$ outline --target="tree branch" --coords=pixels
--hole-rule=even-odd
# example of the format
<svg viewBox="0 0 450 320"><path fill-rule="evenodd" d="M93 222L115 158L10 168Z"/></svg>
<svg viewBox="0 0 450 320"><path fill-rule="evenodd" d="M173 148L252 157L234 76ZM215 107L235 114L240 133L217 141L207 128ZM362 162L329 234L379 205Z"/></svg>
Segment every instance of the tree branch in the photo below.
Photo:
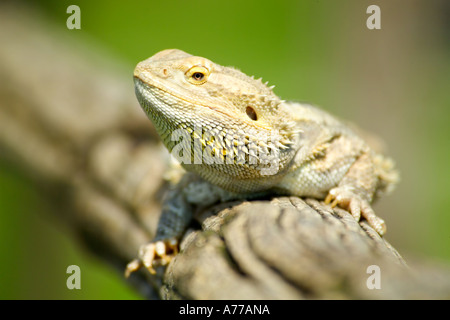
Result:
<svg viewBox="0 0 450 320"><path fill-rule="evenodd" d="M17 164L42 187L42 192L51 200L59 214L92 251L123 271L126 263L136 257L139 246L150 240L154 234L160 211L160 200L164 186L163 175L167 156L135 98L131 77L132 66L124 71L101 50L90 51L82 44L66 43L63 36L48 27L37 13L2 4L0 8L0 41L7 44L0 52L0 148L2 156ZM237 299L396 298L445 298L450 296L450 277L447 269L427 269L418 276L403 260L394 248L363 222L359 225L349 213L339 208L333 209L314 199L301 200L295 196L255 201L218 204L197 216L202 228L188 232L182 243L182 252L173 259L166 272L154 277L145 272L136 273L130 279L148 298ZM380 266L382 290L369 290L367 268L372 265Z"/></svg>

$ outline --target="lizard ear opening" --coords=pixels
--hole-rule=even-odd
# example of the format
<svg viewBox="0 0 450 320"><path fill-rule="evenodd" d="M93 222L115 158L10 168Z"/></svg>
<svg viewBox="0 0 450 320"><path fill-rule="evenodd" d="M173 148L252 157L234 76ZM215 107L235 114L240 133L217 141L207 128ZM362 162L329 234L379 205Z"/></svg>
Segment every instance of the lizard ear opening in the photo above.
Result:
<svg viewBox="0 0 450 320"><path fill-rule="evenodd" d="M256 121L257 119L257 115L255 111L252 107L248 106L246 108L246 113L247 115L251 120Z"/></svg>

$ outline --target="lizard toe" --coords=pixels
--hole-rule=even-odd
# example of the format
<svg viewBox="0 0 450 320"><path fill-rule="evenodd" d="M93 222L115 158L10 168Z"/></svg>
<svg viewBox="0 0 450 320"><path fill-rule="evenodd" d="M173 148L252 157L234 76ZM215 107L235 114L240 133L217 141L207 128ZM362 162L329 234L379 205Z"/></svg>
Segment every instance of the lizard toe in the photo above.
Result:
<svg viewBox="0 0 450 320"><path fill-rule="evenodd" d="M386 233L387 230L385 221L377 216L372 208L368 202L364 202L361 204L363 204L361 212L362 216L366 219L369 224L376 232L382 236Z"/></svg>
<svg viewBox="0 0 450 320"><path fill-rule="evenodd" d="M140 247L138 255L138 259L131 261L127 266L125 272L125 277L127 278L134 272L144 267L152 274L156 274L155 268L161 266L167 265L178 252L178 248L179 244L178 240L174 238L168 238L161 240L152 242L145 244Z"/></svg>
<svg viewBox="0 0 450 320"><path fill-rule="evenodd" d="M386 233L386 225L383 219L379 218L375 213L370 204L367 200L362 197L348 188L342 187L337 187L330 190L325 200L326 205L331 203L332 207L338 206L349 211L355 219L358 222L362 216L368 223L376 232L382 236Z"/></svg>
<svg viewBox="0 0 450 320"><path fill-rule="evenodd" d="M354 198L350 201L349 210L350 212L355 219L355 220L359 222L360 221L361 213L361 203L360 199L356 199Z"/></svg>

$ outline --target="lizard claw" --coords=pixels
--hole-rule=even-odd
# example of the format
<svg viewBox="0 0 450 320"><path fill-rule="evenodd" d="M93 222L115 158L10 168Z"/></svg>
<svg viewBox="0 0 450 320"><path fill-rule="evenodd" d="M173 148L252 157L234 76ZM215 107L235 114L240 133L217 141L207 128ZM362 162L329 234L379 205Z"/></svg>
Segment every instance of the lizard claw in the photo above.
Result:
<svg viewBox="0 0 450 320"><path fill-rule="evenodd" d="M141 246L138 253L139 258L132 261L128 264L125 270L125 277L127 278L134 272L144 267L152 274L156 274L155 267L167 265L171 260L178 252L178 240L174 238L169 238L163 240L152 242Z"/></svg>
<svg viewBox="0 0 450 320"><path fill-rule="evenodd" d="M369 201L365 200L364 198L357 194L353 191L343 187L337 187L330 190L329 193L325 199L325 204L330 204L331 202L331 207L334 207L338 205L343 208L348 210L352 215L356 221L360 220L361 216L365 218L371 227L378 233L382 236L386 233L386 225L383 219L379 218L375 213L370 205Z"/></svg>

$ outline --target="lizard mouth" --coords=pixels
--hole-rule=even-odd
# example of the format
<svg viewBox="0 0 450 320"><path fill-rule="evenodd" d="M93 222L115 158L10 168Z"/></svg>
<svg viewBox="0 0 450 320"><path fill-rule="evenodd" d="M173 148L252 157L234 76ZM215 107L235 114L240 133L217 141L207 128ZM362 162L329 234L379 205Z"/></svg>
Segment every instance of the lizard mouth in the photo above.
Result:
<svg viewBox="0 0 450 320"><path fill-rule="evenodd" d="M232 119L235 116L218 108L208 104L202 104L198 102L194 102L190 99L186 97L182 94L178 92L173 89L169 90L162 84L154 80L149 81L146 79L142 79L141 75L134 75L135 83L136 87L139 87L140 90L148 93L156 97L161 95L156 94L157 91L160 91L167 95L185 102L192 105L196 105L204 107L216 112L220 113ZM143 95L143 93L140 94Z"/></svg>
<svg viewBox="0 0 450 320"><path fill-rule="evenodd" d="M186 97L182 94L172 89L168 90L164 85L158 82L153 79L149 79L144 75L135 73L134 78L135 85L136 89L136 93L140 102L145 104L148 107L153 108L158 107L154 100L162 101L164 105L168 103L161 98L163 96L168 96L178 100L182 101L191 105L195 105L210 109L211 110L216 113L220 113L228 118L232 121L236 118L236 115L228 112L222 108L218 108L212 105L199 103L198 101L194 102L190 99ZM264 130L271 130L263 125L259 123L252 122L248 125Z"/></svg>
<svg viewBox="0 0 450 320"><path fill-rule="evenodd" d="M143 93L149 93L150 95L157 97L161 95L156 93L159 91L162 92L166 95L193 105L199 105L210 109L216 112L219 112L230 117L232 116L212 106L203 104L199 104L198 102L194 102L187 98L183 94L176 92L174 89L170 90L166 89L163 85L153 80L151 82L144 80L138 75L134 75L135 82L135 86L139 89L141 95L144 97L147 96Z"/></svg>

